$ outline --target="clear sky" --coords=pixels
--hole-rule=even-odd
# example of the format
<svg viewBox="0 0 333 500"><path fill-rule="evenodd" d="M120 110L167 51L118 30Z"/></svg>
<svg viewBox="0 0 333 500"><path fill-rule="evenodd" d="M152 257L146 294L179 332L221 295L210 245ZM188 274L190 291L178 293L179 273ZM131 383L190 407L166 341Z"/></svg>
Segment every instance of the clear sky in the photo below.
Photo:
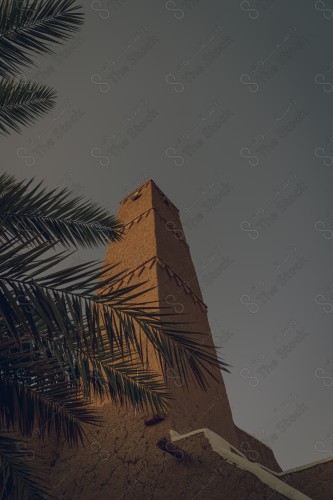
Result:
<svg viewBox="0 0 333 500"><path fill-rule="evenodd" d="M85 2L86 21L79 34L53 55L37 60L38 66L22 75L53 86L59 94L56 109L29 129L1 140L1 169L16 174L19 179L35 176L51 187L65 185L115 211L121 198L151 177L179 209L208 312L214 338L224 359L232 365L232 373L224 376L236 424L269 444L284 469L333 455L333 200L333 127L332 118L333 86L333 1L235 0L115 1L102 0ZM103 258L104 249L71 257L71 263L83 258Z"/></svg>

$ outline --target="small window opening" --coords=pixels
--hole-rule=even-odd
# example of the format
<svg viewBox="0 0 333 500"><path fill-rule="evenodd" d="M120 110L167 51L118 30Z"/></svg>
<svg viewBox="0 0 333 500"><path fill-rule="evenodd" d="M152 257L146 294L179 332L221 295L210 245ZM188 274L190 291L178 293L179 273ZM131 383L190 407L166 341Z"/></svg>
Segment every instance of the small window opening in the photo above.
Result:
<svg viewBox="0 0 333 500"><path fill-rule="evenodd" d="M140 191L138 191L134 193L131 198L133 201L137 200L141 195L142 194L138 192Z"/></svg>

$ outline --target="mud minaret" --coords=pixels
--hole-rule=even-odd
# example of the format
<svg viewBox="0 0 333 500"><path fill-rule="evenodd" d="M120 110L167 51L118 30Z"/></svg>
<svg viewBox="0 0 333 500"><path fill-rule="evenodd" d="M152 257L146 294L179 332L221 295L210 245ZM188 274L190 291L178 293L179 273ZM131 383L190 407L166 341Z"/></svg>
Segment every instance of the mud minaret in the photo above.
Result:
<svg viewBox="0 0 333 500"><path fill-rule="evenodd" d="M87 427L87 445L77 450L61 445L49 448L53 465L49 469L49 484L56 498L90 500L98 498L123 499L155 498L168 500L173 497L169 490L170 485L176 492L184 492L176 498L195 498L202 485L193 470L204 468L206 485L206 474L211 474L207 451L199 444L190 461L184 461L181 466L157 446L162 438L170 439L170 429L182 434L187 434L200 429L207 428L221 436L249 459L277 471L281 470L271 449L239 428L234 424L221 372L216 368L214 373L217 380L210 379L209 389L205 392L192 382L186 388L177 373L167 372L167 386L175 398L163 421L154 420L156 425L147 425L153 416L126 406L122 406L107 398L95 403L103 421L101 427ZM207 309L203 301L188 245L182 230L178 210L151 179L120 202L118 217L125 225L122 242L109 243L105 260L107 264L119 264L118 270L125 270L124 276L114 284L115 288L145 281L151 289L139 301L166 301L174 310L175 314L184 313L194 326L189 330L205 333L202 338L210 347L212 353L216 355L207 317ZM154 360L154 353L150 351L149 360L150 368L157 372L158 366ZM221 476L224 487L228 490L232 485ZM235 496L221 495L226 498L243 498L242 494ZM220 475L213 474L214 483ZM214 498L221 498L219 490ZM240 486L243 480L242 474L239 478Z"/></svg>
<svg viewBox="0 0 333 500"><path fill-rule="evenodd" d="M119 263L119 270L127 270L125 277L118 285L123 286L144 281L156 287L139 300L156 300L169 304L175 313L186 313L186 321L192 321L194 330L208 334L202 337L203 343L213 344L207 316L207 308L203 301L198 281L181 223L178 210L156 185L151 179L121 201L117 217L125 224L122 242L109 244L105 263ZM209 389L205 392L193 383L186 389L182 379L170 369L168 373L168 387L175 397L165 423L167 426L183 434L207 426L239 449L239 438L233 422L231 411L221 372L217 367L213 372L218 380L209 379Z"/></svg>

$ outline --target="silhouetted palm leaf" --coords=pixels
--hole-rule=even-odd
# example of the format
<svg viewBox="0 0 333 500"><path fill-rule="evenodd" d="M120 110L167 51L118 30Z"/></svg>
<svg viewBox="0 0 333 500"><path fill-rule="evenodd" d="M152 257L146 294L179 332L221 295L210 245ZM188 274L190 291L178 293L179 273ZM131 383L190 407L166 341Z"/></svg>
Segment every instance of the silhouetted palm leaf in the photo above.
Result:
<svg viewBox="0 0 333 500"><path fill-rule="evenodd" d="M43 115L54 107L56 94L54 90L44 85L36 83L16 82L13 80L2 80L0 83L0 133L3 135L8 135L11 129L19 133L22 126L35 122L37 118Z"/></svg>
<svg viewBox="0 0 333 500"><path fill-rule="evenodd" d="M104 345L99 344L98 349L91 355L82 354L81 356L77 357L75 367L80 375L80 379L88 397L107 397L122 406L131 406L137 409L157 412L157 413L166 411L168 405L167 401L171 396L165 389L165 383L160 375L147 370L146 366L141 361L139 357L134 357L127 352L115 346L111 349L108 342L104 339Z"/></svg>
<svg viewBox="0 0 333 500"><path fill-rule="evenodd" d="M0 391L1 395L0 416L0 428L18 429L23 436L30 436L36 431L35 435L44 439L45 433L58 439L66 439L70 446L77 446L79 441L82 441L84 432L81 423L96 424L100 421L85 397L82 389L76 380L70 380L64 364L53 356L49 349L36 348L31 338L26 336L20 338L19 342L13 339L2 340L0 344Z"/></svg>
<svg viewBox="0 0 333 500"><path fill-rule="evenodd" d="M165 364L170 367L179 369L186 380L189 370L201 387L205 385L204 372L209 373L209 366L225 366L206 347L200 344L200 333L195 341L193 331L186 330L174 321L163 319L159 306L147 307L132 301L147 291L143 289L138 292L139 285L128 286L112 291L112 286L120 279L121 273L112 274L113 267L106 268L97 263L89 263L43 275L48 268L53 266L54 260L63 260L67 256L57 254L45 259L39 259L52 245L46 244L27 250L23 243L17 249L13 248L3 251L0 266L0 291L2 298L0 305L0 312L11 334L17 338L23 332L34 336L36 342L40 341L40 330L49 332L50 341L61 333L63 345L70 347L74 340L79 349L84 347L89 355L107 338L111 348L125 346L126 352L138 354L144 362L145 344L141 342L143 337L152 345L160 357L162 368ZM31 307L23 307L17 297L25 297ZM104 294L98 293L98 289L104 289ZM165 312L172 316L167 307Z"/></svg>
<svg viewBox="0 0 333 500"><path fill-rule="evenodd" d="M119 223L115 217L97 204L79 197L70 198L70 191L66 188L60 188L48 191L41 182L32 189L31 185L34 180L21 182L15 181L14 177L4 173L0 178L0 224L5 235L19 237L23 243L34 237L36 243L46 241L58 240L62 245L71 246L92 247L112 241L118 241L121 237L121 230L123 225Z"/></svg>
<svg viewBox="0 0 333 500"><path fill-rule="evenodd" d="M32 54L48 53L52 52L50 44L60 44L76 31L83 22L83 14L77 10L82 6L75 5L75 0L0 0L0 76L5 77L9 74L14 76L18 71L20 66L25 66L33 64Z"/></svg>
<svg viewBox="0 0 333 500"><path fill-rule="evenodd" d="M32 459L34 453L25 442L9 435L0 435L0 498L4 500L21 500L25 499L34 500L41 500L47 498L53 498L48 490L42 486L46 476L46 468L41 473L41 464L37 464Z"/></svg>

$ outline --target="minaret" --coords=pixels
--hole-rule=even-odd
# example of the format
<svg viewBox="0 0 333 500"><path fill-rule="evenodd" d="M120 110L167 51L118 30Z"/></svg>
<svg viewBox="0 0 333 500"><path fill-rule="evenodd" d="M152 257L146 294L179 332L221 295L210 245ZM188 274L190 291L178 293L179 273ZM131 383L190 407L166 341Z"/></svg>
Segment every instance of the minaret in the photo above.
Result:
<svg viewBox="0 0 333 500"><path fill-rule="evenodd" d="M201 479L192 474L192 470L210 470L205 446L199 444L192 458L181 466L165 452L170 443L170 429L183 435L206 427L221 436L237 449L251 461L259 462L272 470L281 471L270 448L234 425L230 407L221 372L215 367L214 374L216 379L211 378L206 393L192 382L187 389L178 374L171 371L166 374L168 390L174 397L169 410L162 420L130 406L123 406L107 398L102 401L94 401L103 424L99 427L86 426L86 446L73 450L66 445L48 446L52 462L49 478L50 489L56 498L90 500L97 498L124 499L158 498L165 499L173 498L168 489L169 483L181 498L195 498L201 485ZM114 288L145 282L149 291L139 298L140 302L154 301L158 303L166 302L174 308L175 317L178 312L193 323L193 331L204 333L202 340L208 344L212 354L216 355L207 317L207 309L203 300L188 246L182 229L178 210L151 179L150 180L120 202L118 217L125 225L122 242L109 243L105 260L106 264L119 264L117 270L124 270L124 276L115 283ZM151 349L149 355L149 366L155 373L159 367ZM226 489L234 487L215 471L213 475L214 481L222 481ZM220 464L221 469L226 463L222 460ZM163 449L161 442L167 443ZM242 471L239 477L243 481Z"/></svg>
<svg viewBox="0 0 333 500"><path fill-rule="evenodd" d="M119 283L119 287L147 281L147 287L155 287L139 299L142 301L158 301L171 307L175 314L176 320L193 322L193 331L202 332L202 344L213 345L207 314L207 308L203 300L188 246L179 217L179 211L175 206L162 192L153 181L149 180L121 201L117 217L125 224L122 241L109 244L105 260L106 264L119 263L117 270L126 270L124 278ZM173 429L182 434L206 427L223 437L230 443L239 449L239 437L233 421L231 410L221 372L219 368L212 368L216 379L209 378L209 388L204 392L195 382L190 382L187 389L180 375L170 369L167 373L168 388L174 398L162 427ZM157 365L151 352L150 359L150 367L156 370ZM215 348L211 347L211 352L216 355Z"/></svg>

